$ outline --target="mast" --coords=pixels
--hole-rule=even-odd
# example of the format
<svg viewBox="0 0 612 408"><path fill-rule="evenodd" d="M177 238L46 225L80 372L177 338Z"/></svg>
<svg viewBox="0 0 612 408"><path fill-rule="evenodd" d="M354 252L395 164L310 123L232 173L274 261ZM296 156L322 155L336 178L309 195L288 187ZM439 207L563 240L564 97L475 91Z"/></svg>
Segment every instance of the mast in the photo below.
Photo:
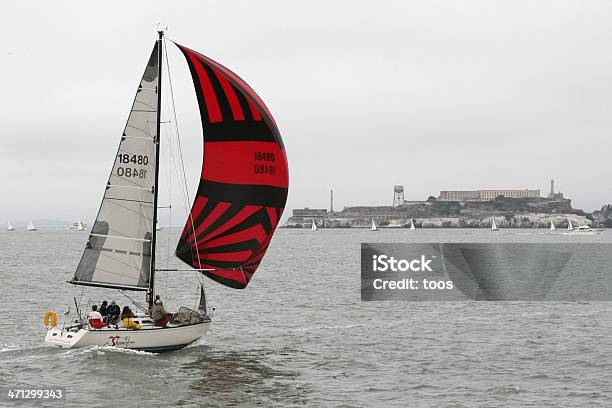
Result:
<svg viewBox="0 0 612 408"><path fill-rule="evenodd" d="M156 231L157 221L158 195L159 172L160 150L160 138L161 134L160 129L161 120L162 88L162 75L163 31L158 31L159 37L157 41L158 47L158 76L157 99L157 113L156 134L155 171L154 196L153 206L154 206L152 226L151 254L149 288L147 292L147 300L149 309L152 307L154 299L154 286L155 264L157 230Z"/></svg>

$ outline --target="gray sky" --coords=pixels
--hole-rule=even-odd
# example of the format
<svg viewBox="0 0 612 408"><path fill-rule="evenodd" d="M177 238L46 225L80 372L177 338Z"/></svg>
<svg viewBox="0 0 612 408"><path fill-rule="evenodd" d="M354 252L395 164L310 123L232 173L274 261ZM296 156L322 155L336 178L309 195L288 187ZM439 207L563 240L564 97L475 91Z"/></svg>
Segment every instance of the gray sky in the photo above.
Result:
<svg viewBox="0 0 612 408"><path fill-rule="evenodd" d="M242 76L262 97L277 120L287 148L291 175L288 207L328 207L330 187L334 187L336 208L348 205L390 205L393 184L405 184L406 199L422 199L443 189L511 188L540 188L547 194L550 177L576 205L590 211L612 200L612 187L608 181L612 123L612 29L612 3L563 1L391 1L369 2L345 1L180 1L34 2L25 0L3 4L3 39L0 50L3 81L0 115L0 219L56 218L93 221L136 88L156 37L156 22L169 26L168 36L221 62ZM169 49L181 131L192 189L196 187L201 148L199 119L186 65L175 49Z"/></svg>

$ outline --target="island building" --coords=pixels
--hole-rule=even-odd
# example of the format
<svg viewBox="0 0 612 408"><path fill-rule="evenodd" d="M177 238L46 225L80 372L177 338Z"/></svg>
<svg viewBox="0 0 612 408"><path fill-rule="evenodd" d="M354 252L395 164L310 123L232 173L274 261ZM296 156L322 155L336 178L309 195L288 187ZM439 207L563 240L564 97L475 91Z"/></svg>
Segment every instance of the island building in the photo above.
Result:
<svg viewBox="0 0 612 408"><path fill-rule="evenodd" d="M306 207L299 209L293 209L293 213L291 218L295 221L309 221L314 219L315 221L319 220L323 220L327 217L327 213L328 213L327 209L313 209Z"/></svg>
<svg viewBox="0 0 612 408"><path fill-rule="evenodd" d="M397 207L403 205L405 201L404 198L404 186L402 185L395 185L394 188L393 207Z"/></svg>
<svg viewBox="0 0 612 408"><path fill-rule="evenodd" d="M467 201L488 201L495 200L496 198L501 196L507 198L531 198L535 199L540 198L540 189L532 190L528 189L520 190L504 189L506 190L482 190L460 191L453 190L445 191L440 191L440 196L436 199L439 201L456 201L460 202Z"/></svg>

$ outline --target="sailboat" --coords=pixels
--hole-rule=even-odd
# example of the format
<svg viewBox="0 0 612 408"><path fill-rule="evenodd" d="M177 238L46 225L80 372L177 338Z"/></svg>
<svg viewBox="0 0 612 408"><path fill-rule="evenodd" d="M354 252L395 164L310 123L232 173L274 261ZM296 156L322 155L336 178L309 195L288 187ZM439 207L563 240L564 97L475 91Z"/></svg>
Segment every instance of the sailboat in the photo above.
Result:
<svg viewBox="0 0 612 408"><path fill-rule="evenodd" d="M32 221L28 221L30 222L27 225L26 230L29 231L37 231L37 230Z"/></svg>
<svg viewBox="0 0 612 408"><path fill-rule="evenodd" d="M574 229L574 227L573 226L570 218L568 218L568 223L567 230L569 231L573 231Z"/></svg>
<svg viewBox="0 0 612 408"><path fill-rule="evenodd" d="M78 231L83 231L85 229L84 226L80 220L77 224L76 229Z"/></svg>
<svg viewBox="0 0 612 408"><path fill-rule="evenodd" d="M553 221L551 219L550 224L550 229L551 231L555 231L556 229L556 228Z"/></svg>
<svg viewBox="0 0 612 408"><path fill-rule="evenodd" d="M315 219L312 219L311 230L314 231L318 230L318 229L314 220Z"/></svg>
<svg viewBox="0 0 612 408"><path fill-rule="evenodd" d="M11 225L10 221L7 221L7 231L13 231L15 230L13 226Z"/></svg>
<svg viewBox="0 0 612 408"><path fill-rule="evenodd" d="M495 219L492 219L491 231L499 231L499 230L495 222Z"/></svg>
<svg viewBox="0 0 612 408"><path fill-rule="evenodd" d="M157 231L161 231L162 229L161 225L160 227L158 222L157 221L156 225L156 229Z"/></svg>
<svg viewBox="0 0 612 408"><path fill-rule="evenodd" d="M228 287L242 289L248 285L264 256L285 207L288 189L288 166L283 142L274 120L260 97L237 75L217 62L184 46L174 43L186 58L192 78L202 124L204 153L197 192L174 254L190 267L186 269L158 269L156 262L157 221L160 149L162 92L162 58L166 44L161 30L137 90L104 193L101 205L80 261L70 284L146 293L146 305L133 301L136 313L127 324L107 324L96 319L84 319L79 312L77 318L57 326L57 317L48 311L45 320L50 320L45 342L64 348L100 345L159 352L180 349L202 337L209 329L213 317L206 304L204 285L199 286L200 301L197 310L181 307L169 323L156 321L149 315L155 299L155 275L161 271L177 271L173 276L181 282L187 281L180 276L194 271ZM77 309L82 311L83 305L74 298ZM169 87L172 95L172 81L168 81Z"/></svg>
<svg viewBox="0 0 612 408"><path fill-rule="evenodd" d="M375 223L373 218L372 217L371 231L378 231L378 230Z"/></svg>
<svg viewBox="0 0 612 408"><path fill-rule="evenodd" d="M411 232L412 231L416 230L413 220L414 219L411 219L410 228Z"/></svg>

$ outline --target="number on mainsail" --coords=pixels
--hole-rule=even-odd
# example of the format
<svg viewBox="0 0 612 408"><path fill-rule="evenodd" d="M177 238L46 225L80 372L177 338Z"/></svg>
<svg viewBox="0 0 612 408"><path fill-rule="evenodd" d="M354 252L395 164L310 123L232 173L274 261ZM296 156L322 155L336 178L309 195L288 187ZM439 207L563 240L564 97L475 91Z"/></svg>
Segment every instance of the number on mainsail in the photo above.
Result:
<svg viewBox="0 0 612 408"><path fill-rule="evenodd" d="M148 290L150 283L151 261L151 251L155 213L155 183L158 123L159 50L161 44L158 40L153 50L136 94L119 147L98 214L90 234L86 247L71 283L98 286L137 290Z"/></svg>
<svg viewBox="0 0 612 408"><path fill-rule="evenodd" d="M177 247L176 256L196 269L215 269L202 272L213 280L233 288L245 288L262 260L285 206L288 190L288 166L284 147L280 134L272 116L259 96L240 78L227 68L205 56L186 47L177 44L185 56L190 69L199 106L204 138L203 164L200 182L192 209Z"/></svg>

